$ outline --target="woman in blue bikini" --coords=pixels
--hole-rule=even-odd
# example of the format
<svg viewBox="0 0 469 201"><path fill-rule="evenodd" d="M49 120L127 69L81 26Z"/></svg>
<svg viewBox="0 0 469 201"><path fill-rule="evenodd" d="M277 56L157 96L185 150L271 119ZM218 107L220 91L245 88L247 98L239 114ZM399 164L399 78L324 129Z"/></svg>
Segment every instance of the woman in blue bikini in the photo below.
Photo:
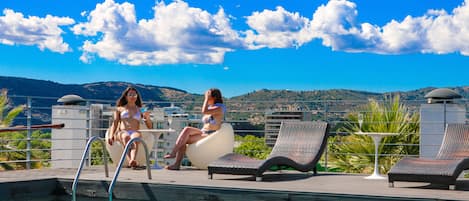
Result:
<svg viewBox="0 0 469 201"><path fill-rule="evenodd" d="M220 129L226 111L226 107L223 103L222 95L220 90L212 88L205 92L205 99L202 108L202 114L204 115L202 119L204 123L204 125L202 129L191 127L185 127L181 132L171 153L164 156L164 158L176 158L175 162L171 165L165 167L166 169L173 170L179 170L184 155L186 150L186 144L191 144L196 142L206 137L219 129Z"/></svg>
<svg viewBox="0 0 469 201"><path fill-rule="evenodd" d="M150 129L152 128L152 124L149 116L150 112L141 112L140 110L142 106L142 100L137 90L133 87L128 87L122 94L120 98L118 99L116 104L117 108L114 114L114 120L110 130L111 136L107 142L111 145L117 138L125 148L128 141L134 138L139 138L143 135L138 131L140 128L140 122L143 117L145 121L146 126ZM138 142L135 142L132 146L130 150L127 154L127 158L129 162L128 166L134 168L138 166L136 159L136 157L138 150Z"/></svg>

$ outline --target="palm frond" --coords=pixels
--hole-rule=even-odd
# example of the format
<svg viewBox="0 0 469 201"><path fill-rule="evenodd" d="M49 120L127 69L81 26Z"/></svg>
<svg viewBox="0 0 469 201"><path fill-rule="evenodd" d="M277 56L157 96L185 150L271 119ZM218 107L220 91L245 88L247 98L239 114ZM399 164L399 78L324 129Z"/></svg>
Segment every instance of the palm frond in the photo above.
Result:
<svg viewBox="0 0 469 201"><path fill-rule="evenodd" d="M23 105L17 106L9 110L7 114L5 116L5 110L8 110L10 106L8 104L9 101L6 89L2 89L0 93L0 127L5 127L10 126L16 116L22 112L24 107Z"/></svg>
<svg viewBox="0 0 469 201"><path fill-rule="evenodd" d="M3 115L5 107L6 108L8 101L7 94L7 90L3 89L2 89L0 93L0 121L4 120L3 119Z"/></svg>
<svg viewBox="0 0 469 201"><path fill-rule="evenodd" d="M1 123L4 126L10 126L17 115L18 116L24 109L24 105L21 105L11 109L6 116L5 115Z"/></svg>

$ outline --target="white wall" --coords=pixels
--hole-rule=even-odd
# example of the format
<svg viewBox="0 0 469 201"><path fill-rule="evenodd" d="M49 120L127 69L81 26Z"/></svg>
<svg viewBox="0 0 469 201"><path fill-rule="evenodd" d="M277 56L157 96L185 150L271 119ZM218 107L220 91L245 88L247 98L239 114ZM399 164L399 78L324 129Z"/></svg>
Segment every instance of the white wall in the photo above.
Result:
<svg viewBox="0 0 469 201"><path fill-rule="evenodd" d="M52 106L52 124L64 123L65 127L61 129L52 129L51 138L52 142L51 149L51 168L78 168L87 140L86 131L88 114L86 106L67 106Z"/></svg>

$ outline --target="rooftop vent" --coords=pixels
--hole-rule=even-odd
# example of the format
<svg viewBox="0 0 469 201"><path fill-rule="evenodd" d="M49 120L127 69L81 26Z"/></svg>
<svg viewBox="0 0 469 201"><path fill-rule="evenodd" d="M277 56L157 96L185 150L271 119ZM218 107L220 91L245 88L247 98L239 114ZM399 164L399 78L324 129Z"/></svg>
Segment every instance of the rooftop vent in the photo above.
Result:
<svg viewBox="0 0 469 201"><path fill-rule="evenodd" d="M428 101L429 104L436 103L451 103L453 99L457 99L463 97L455 91L447 88L438 88L440 89L435 89L430 92L424 96Z"/></svg>
<svg viewBox="0 0 469 201"><path fill-rule="evenodd" d="M83 98L77 95L69 94L71 95L66 95L58 99L57 102L63 103L65 105L78 105L82 103L86 102Z"/></svg>

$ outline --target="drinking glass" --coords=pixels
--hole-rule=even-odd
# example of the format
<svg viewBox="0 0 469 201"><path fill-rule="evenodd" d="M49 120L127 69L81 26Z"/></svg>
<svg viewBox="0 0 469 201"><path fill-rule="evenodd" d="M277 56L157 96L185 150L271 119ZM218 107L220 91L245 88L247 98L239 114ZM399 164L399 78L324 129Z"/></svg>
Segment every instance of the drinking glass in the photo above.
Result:
<svg viewBox="0 0 469 201"><path fill-rule="evenodd" d="M364 117L362 113L358 113L358 118L359 128L359 132L363 131L362 130L363 119Z"/></svg>
<svg viewBox="0 0 469 201"><path fill-rule="evenodd" d="M169 130L170 128L171 130L173 118L171 114L169 114L167 119L168 121Z"/></svg>
<svg viewBox="0 0 469 201"><path fill-rule="evenodd" d="M140 111L143 116L145 112L148 112L148 107L142 107L141 106ZM142 120L144 120L143 118Z"/></svg>

